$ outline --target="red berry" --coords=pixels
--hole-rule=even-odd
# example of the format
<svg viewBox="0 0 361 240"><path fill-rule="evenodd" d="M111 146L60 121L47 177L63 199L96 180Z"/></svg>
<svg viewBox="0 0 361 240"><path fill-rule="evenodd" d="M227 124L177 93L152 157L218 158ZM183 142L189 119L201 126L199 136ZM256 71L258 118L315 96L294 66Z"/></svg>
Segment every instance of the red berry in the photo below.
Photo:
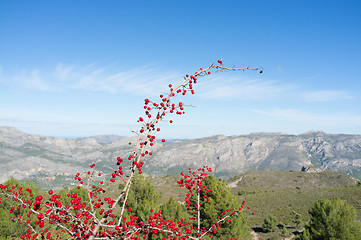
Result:
<svg viewBox="0 0 361 240"><path fill-rule="evenodd" d="M165 142L165 139L160 140L163 142Z"/></svg>

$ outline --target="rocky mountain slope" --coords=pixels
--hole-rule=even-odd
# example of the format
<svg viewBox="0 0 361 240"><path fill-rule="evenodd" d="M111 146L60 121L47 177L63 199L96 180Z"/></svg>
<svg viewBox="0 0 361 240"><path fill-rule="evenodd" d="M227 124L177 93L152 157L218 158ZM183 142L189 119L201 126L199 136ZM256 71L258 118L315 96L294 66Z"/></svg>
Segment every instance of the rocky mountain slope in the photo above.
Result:
<svg viewBox="0 0 361 240"><path fill-rule="evenodd" d="M290 135L282 133L255 133L247 135L233 136L228 137L224 136L216 136L207 138L178 142L161 148L157 150L153 160L147 167L155 174L177 173L179 166L194 167L205 165L211 166L219 177L226 177L235 175L248 170L261 170L265 169L276 170L299 170L304 166L316 166L324 169L340 171L361 179L361 135L329 134L314 131L299 135Z"/></svg>
<svg viewBox="0 0 361 240"><path fill-rule="evenodd" d="M154 145L152 150L154 153L144 166L144 172L156 176L179 173L186 170L190 167L194 168L204 165L212 166L216 176L226 178L251 170L271 169L276 170L299 170L304 166L316 166L323 169L340 171L361 179L361 135L329 134L321 132L309 132L301 135L290 135L282 133L256 133L245 135L227 137L222 135L199 139L178 141L170 141L163 145L159 143ZM128 144L129 138L113 136L106 136L75 139L58 138L27 134L11 127L0 127L0 183L11 177L19 179L37 179L45 184L61 183L66 179L71 180L76 172L84 172L89 170L89 164L96 162L98 170L109 172L113 168L116 156L127 156L131 150Z"/></svg>

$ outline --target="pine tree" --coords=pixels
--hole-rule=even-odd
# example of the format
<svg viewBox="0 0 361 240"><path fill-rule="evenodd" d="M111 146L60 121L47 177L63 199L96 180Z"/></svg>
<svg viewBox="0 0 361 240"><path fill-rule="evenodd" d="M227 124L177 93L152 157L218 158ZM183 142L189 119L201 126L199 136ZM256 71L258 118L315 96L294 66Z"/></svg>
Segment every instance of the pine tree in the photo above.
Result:
<svg viewBox="0 0 361 240"><path fill-rule="evenodd" d="M309 211L310 217L310 222L306 226L305 232L301 235L300 239L305 240L307 239L314 240L328 239L333 240L357 240L361 239L361 224L356 221L356 212L355 208L351 205L346 203L339 199L335 199L331 200L320 200L316 201Z"/></svg>
<svg viewBox="0 0 361 240"><path fill-rule="evenodd" d="M272 215L268 215L264 220L264 222L262 226L263 231L268 232L272 232L276 230L277 226L277 219L276 217Z"/></svg>
<svg viewBox="0 0 361 240"><path fill-rule="evenodd" d="M12 224L17 221L10 220L12 219L16 219L20 216L27 214L28 210L22 207L20 209L14 208L11 214L8 209L11 209L11 207L14 207L14 200L10 198L2 198L0 195L0 239L6 239L9 237L13 238L19 236L27 230L26 224ZM31 188L34 195L41 195L42 193L39 187L30 181L28 181L25 183L21 183L14 178L11 178L5 182L4 185L13 186L18 188L20 187L24 189ZM29 197L23 197L23 200L29 200Z"/></svg>
<svg viewBox="0 0 361 240"><path fill-rule="evenodd" d="M296 212L297 211L293 211L292 210L291 215L293 219L292 220L296 225L297 228L299 228L302 222L302 215Z"/></svg>
<svg viewBox="0 0 361 240"><path fill-rule="evenodd" d="M176 201L174 197L170 197L168 201L169 202L164 203L160 208L162 212L162 217L166 220L172 220L176 222L182 218L186 218L188 216L186 216L184 207L177 201Z"/></svg>
<svg viewBox="0 0 361 240"><path fill-rule="evenodd" d="M132 188L130 189L126 208L132 211L125 211L125 216L130 215L134 216L138 216L140 221L147 221L147 217L152 209L157 212L158 208L157 201L159 197L159 194L149 180L142 175L137 174L133 180Z"/></svg>
<svg viewBox="0 0 361 240"><path fill-rule="evenodd" d="M229 213L226 209L234 210L238 210L241 208L241 204L237 201L236 196L231 193L230 188L226 186L225 182L219 180L213 176L209 176L209 177L205 179L203 183L207 188L212 190L208 195L209 201L205 198L203 191L201 194L201 204L200 211L201 223L201 227L208 228L222 217L222 213ZM221 239L232 239L230 238L239 239L249 239L250 236L247 223L247 219L244 213L242 212L236 217L232 218L231 222L229 221L219 225L219 229L217 229L216 238Z"/></svg>

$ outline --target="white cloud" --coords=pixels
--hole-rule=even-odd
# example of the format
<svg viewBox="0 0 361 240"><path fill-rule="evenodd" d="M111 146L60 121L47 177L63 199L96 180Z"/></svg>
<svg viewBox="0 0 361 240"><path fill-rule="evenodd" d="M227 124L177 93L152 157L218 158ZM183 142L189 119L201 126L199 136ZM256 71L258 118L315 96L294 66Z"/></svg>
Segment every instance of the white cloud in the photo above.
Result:
<svg viewBox="0 0 361 240"><path fill-rule="evenodd" d="M65 91L71 89L90 91L103 91L113 93L120 92L126 92L138 95L143 95L154 96L166 91L169 83L176 84L182 81L184 75L178 72L160 68L149 65L122 71L117 70L115 65L101 66L94 64L83 66L75 64L68 64L60 63L50 70L43 70L35 69L30 71L24 70L12 77L12 80L24 88L42 91ZM295 88L290 84L284 84L274 81L266 81L254 78L251 79L244 76L228 78L226 73L199 79L199 83L195 86L195 90L201 97L215 99L236 99L240 98L263 99L276 96Z"/></svg>
<svg viewBox="0 0 361 240"><path fill-rule="evenodd" d="M0 83L3 82L4 82L3 75L3 69L1 65L0 68Z"/></svg>
<svg viewBox="0 0 361 240"><path fill-rule="evenodd" d="M62 91L72 89L91 91L103 91L113 93L121 91L139 95L155 95L159 94L160 89L167 89L168 84L175 80L182 80L182 75L174 71L157 68L153 66L145 66L123 71L116 70L114 66L97 66L93 64L85 66L81 66L74 64L71 65L60 63L50 71L35 69L30 71L24 70L12 77L11 80L24 88L42 91Z"/></svg>
<svg viewBox="0 0 361 240"><path fill-rule="evenodd" d="M303 98L308 102L325 102L334 101L345 100L354 98L354 97L351 93L346 91L330 90L322 90L318 91L312 91L306 92L303 94Z"/></svg>
<svg viewBox="0 0 361 240"><path fill-rule="evenodd" d="M168 90L167 86L170 82L174 85L183 80L183 74L178 72L150 65L138 67L128 70L119 70L119 67L115 65L100 66L96 64L91 64L83 66L76 64L69 64L59 63L54 68L49 70L43 69L23 70L16 74L7 78L22 88L44 91L51 91L55 92L71 90L100 91L112 93L124 92L142 96L155 96ZM341 100L353 98L352 93L345 91L328 90L310 91L304 91L297 85L293 83L286 83L279 81L261 79L256 72L250 74L241 72L235 76L225 73L212 75L201 79L195 87L198 96L210 99L227 99L225 100L244 99L263 100L277 97L300 96L302 100L309 102L324 102ZM1 78L1 67L0 69L0 80Z"/></svg>
<svg viewBox="0 0 361 240"><path fill-rule="evenodd" d="M315 113L302 110L298 109L272 109L270 110L252 110L256 113L275 118L275 119L283 121L284 120L288 122L305 123L311 123L315 126L321 124L327 126L333 126L337 128L345 126L346 127L361 127L361 116L357 115L353 115L348 113L331 113L327 114Z"/></svg>
<svg viewBox="0 0 361 240"><path fill-rule="evenodd" d="M76 67L73 65L65 65L61 63L60 63L55 67L54 72L54 76L58 79L62 81L66 81L69 77L69 76L74 69Z"/></svg>
<svg viewBox="0 0 361 240"><path fill-rule="evenodd" d="M0 108L1 115L0 118L0 126L12 126L27 132L32 133L56 136L86 136L100 134L109 134L115 131L117 134L124 135L131 135L131 129L137 129L139 126L133 122L126 120L120 123L115 122L114 119L107 119L107 121L100 119L93 119L88 117L82 118L75 118L72 116L62 114L52 113L35 109L31 110L11 108Z"/></svg>
<svg viewBox="0 0 361 240"><path fill-rule="evenodd" d="M13 77L13 81L19 84L20 84L21 87L43 91L47 91L51 90L51 86L49 86L49 84L43 77L41 73L38 69L35 69L31 71L23 70L21 71Z"/></svg>
<svg viewBox="0 0 361 240"><path fill-rule="evenodd" d="M257 79L250 79L242 76L238 77L227 78L222 76L217 76L215 77L210 77L209 76L210 80L200 81L199 88L198 92L204 97L214 99L245 99L243 98L252 99L268 99L272 97L279 96L288 93L288 92L296 89L296 87L291 84L283 84L276 81L268 81Z"/></svg>
<svg viewBox="0 0 361 240"><path fill-rule="evenodd" d="M38 110L39 109L35 110L34 109L30 110L22 108L0 108L1 113L0 121L13 121L18 122L22 121L29 122L52 122L69 121L69 118L65 117L64 115L58 114L50 113L46 111Z"/></svg>

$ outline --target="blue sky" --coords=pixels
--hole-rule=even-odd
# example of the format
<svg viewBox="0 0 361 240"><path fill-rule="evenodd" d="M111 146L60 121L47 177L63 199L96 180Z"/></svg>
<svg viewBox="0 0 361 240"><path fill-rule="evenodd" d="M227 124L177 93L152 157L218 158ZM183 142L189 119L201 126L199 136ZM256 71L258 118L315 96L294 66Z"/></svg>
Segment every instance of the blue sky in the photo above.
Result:
<svg viewBox="0 0 361 240"><path fill-rule="evenodd" d="M320 130L330 133L361 134L361 1L142 1L92 1L88 0L68 1L8 1L0 1L0 126L12 126L29 133L53 136L86 136L104 134L132 135L131 131L140 128L136 121L143 113L143 102L145 98L157 100L162 92L166 94L168 83L178 84L185 74L195 72L200 67L204 68L222 58L226 66L240 66L263 67L264 73L251 72L219 73L201 79L195 87L196 94L175 99L196 106L188 108L184 116L169 116L166 120L173 119L173 124L162 123L159 137L174 138L198 138L217 134L234 135L256 132L282 132L297 134L311 130Z"/></svg>

